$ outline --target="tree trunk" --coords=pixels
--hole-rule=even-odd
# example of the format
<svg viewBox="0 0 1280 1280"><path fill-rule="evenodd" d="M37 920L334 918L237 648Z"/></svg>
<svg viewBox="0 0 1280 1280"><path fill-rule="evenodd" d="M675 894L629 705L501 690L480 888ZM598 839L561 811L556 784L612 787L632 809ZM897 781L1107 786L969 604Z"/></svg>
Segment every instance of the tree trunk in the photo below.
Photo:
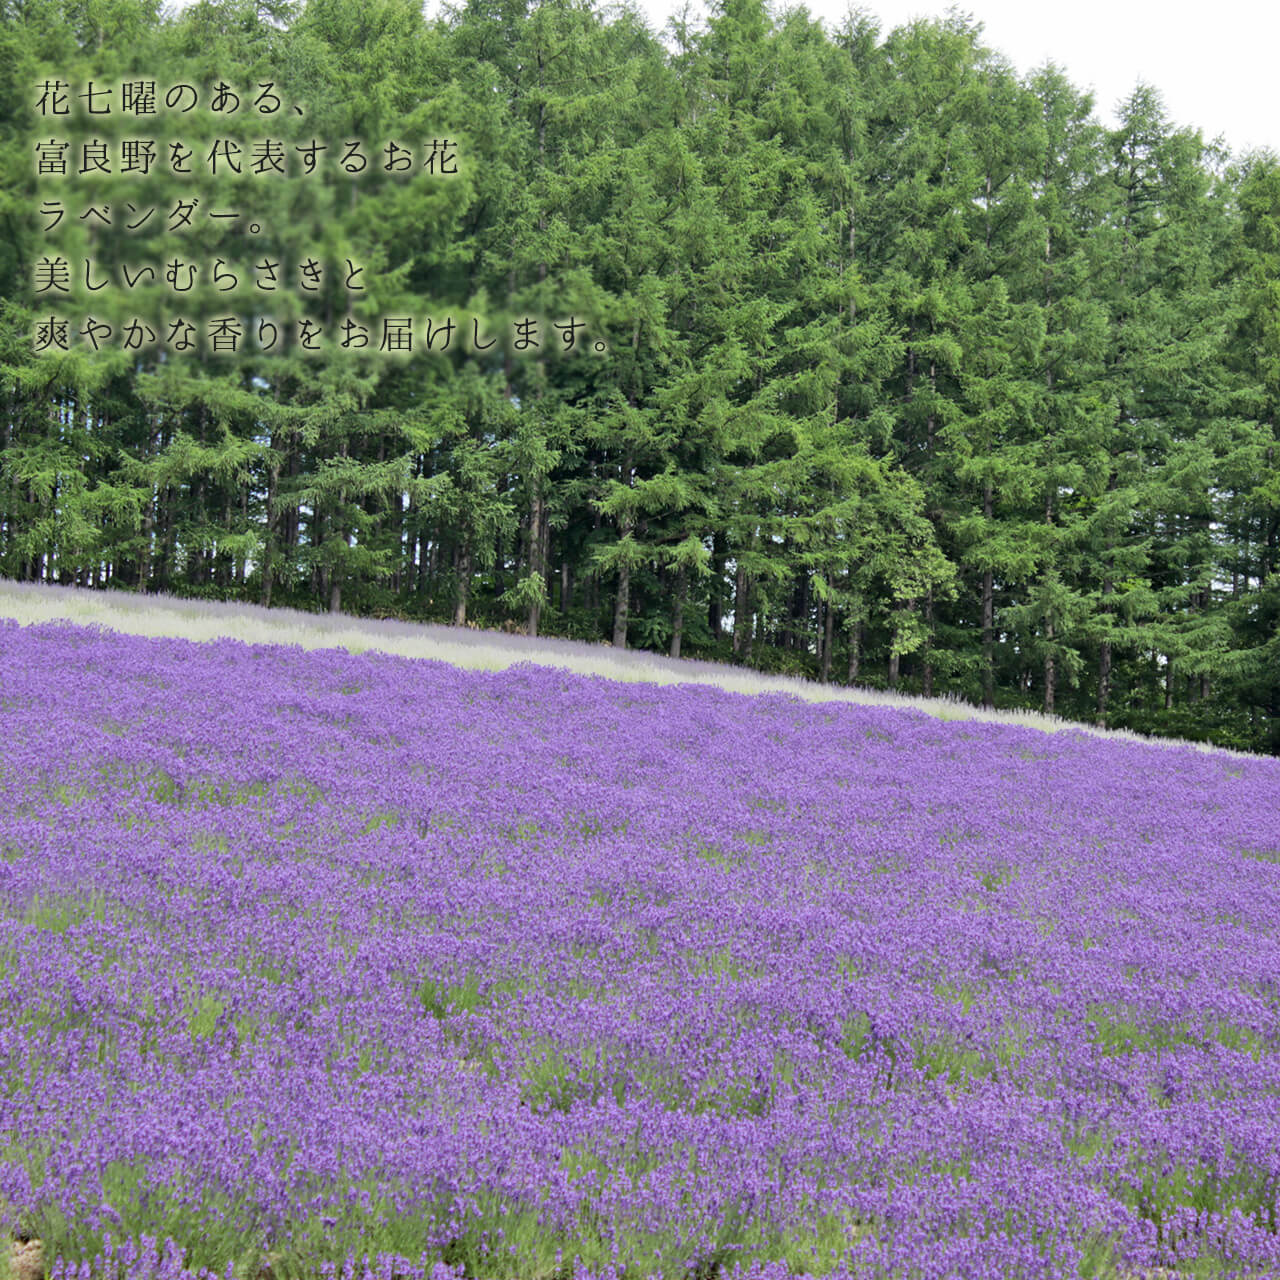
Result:
<svg viewBox="0 0 1280 1280"><path fill-rule="evenodd" d="M847 681L851 685L855 682L859 674L860 662L860 648L862 632L862 624L860 620L855 622L850 632L849 655Z"/></svg>
<svg viewBox="0 0 1280 1280"><path fill-rule="evenodd" d="M274 542L278 520L276 505L279 475L279 466L278 462L269 469L266 505L266 526L263 544L262 583L260 598L260 607L270 608L274 574Z"/></svg>
<svg viewBox="0 0 1280 1280"><path fill-rule="evenodd" d="M934 671L931 654L934 614L934 594L932 584L926 590L924 613L927 631L929 636L923 657L923 670L922 691L923 697L932 697Z"/></svg>
<svg viewBox="0 0 1280 1280"><path fill-rule="evenodd" d="M395 494L394 505L395 517L394 521L396 552L395 568L391 578L391 591L398 599L411 561L413 548L411 539L406 539L406 495L402 492Z"/></svg>
<svg viewBox="0 0 1280 1280"><path fill-rule="evenodd" d="M464 539L457 558L457 590L453 622L454 626L461 627L465 625L467 611L472 563L471 541L469 536Z"/></svg>
<svg viewBox="0 0 1280 1280"><path fill-rule="evenodd" d="M301 537L302 512L300 506L293 506L288 509L285 520L284 555L286 568L296 563L297 551ZM287 476L295 480L301 473L301 459L296 447L290 447ZM292 574L290 574L290 585L292 585Z"/></svg>
<svg viewBox="0 0 1280 1280"><path fill-rule="evenodd" d="M802 571L793 598L791 624L786 633L786 647L793 651L807 652L808 617L810 588L810 574Z"/></svg>
<svg viewBox="0 0 1280 1280"><path fill-rule="evenodd" d="M982 580L981 616L983 661L982 685L983 689L983 707L989 709L994 707L994 691L993 576L991 569L987 568L983 573ZM988 529L992 516L992 485L989 476L984 483L984 520Z"/></svg>
<svg viewBox="0 0 1280 1280"><path fill-rule="evenodd" d="M834 631L834 619L835 611L831 602L827 601L825 605L825 621L822 660L821 667L821 682L830 683L831 676L832 654Z"/></svg>
<svg viewBox="0 0 1280 1280"><path fill-rule="evenodd" d="M687 571L682 565L677 572L672 614L672 631L669 654L673 658L680 658L681 652L684 606L687 593Z"/></svg>
<svg viewBox="0 0 1280 1280"><path fill-rule="evenodd" d="M543 576L543 562L542 558L544 506L542 495L535 487L535 492L531 500L528 537L528 571L531 576L538 577ZM535 602L529 605L527 619L527 633L533 637L537 637L540 618L540 606Z"/></svg>
<svg viewBox="0 0 1280 1280"><path fill-rule="evenodd" d="M550 551L551 534L549 513L544 499L541 523L542 534L541 538L540 561L545 590L545 597L549 604L552 598L555 585L555 572L552 566Z"/></svg>
<svg viewBox="0 0 1280 1280"><path fill-rule="evenodd" d="M625 561L619 567L613 626L613 647L626 649L630 588L630 567ZM630 486L632 481L632 459L629 450L623 460L621 472L621 483ZM633 531L633 522L629 514L622 517L619 524L620 542L624 541Z"/></svg>
<svg viewBox="0 0 1280 1280"><path fill-rule="evenodd" d="M1098 678L1096 709L1096 726L1105 728L1112 666L1112 646L1109 640L1104 639L1099 644ZM1105 616L1109 614L1108 599L1113 591L1113 563L1112 556L1113 540L1112 531L1108 529L1104 554L1101 612ZM1107 492L1114 490L1116 481L1114 469L1108 479Z"/></svg>
<svg viewBox="0 0 1280 1280"><path fill-rule="evenodd" d="M504 572L503 544L502 535L500 531L495 536L495 553L494 570L495 584L494 591L495 597L502 595L505 591ZM500 492L506 492L506 478L504 477Z"/></svg>
<svg viewBox="0 0 1280 1280"><path fill-rule="evenodd" d="M225 591L229 586L234 568L234 564L229 554L225 549L220 549L217 555L215 566L215 581L218 587ZM224 519L223 528L229 533L231 529L232 501L230 490L226 489L224 493L223 515Z"/></svg>
<svg viewBox="0 0 1280 1280"><path fill-rule="evenodd" d="M1106 727L1106 715L1110 684L1112 657L1112 647L1110 641L1102 640L1099 645L1098 684L1096 707L1096 727Z"/></svg>
<svg viewBox="0 0 1280 1280"><path fill-rule="evenodd" d="M746 616L747 611L748 579L745 568L739 560L736 570L733 645L733 652L736 659L741 660L747 648L748 639L749 621Z"/></svg>
<svg viewBox="0 0 1280 1280"><path fill-rule="evenodd" d="M248 555L240 555L237 559L235 578L240 590L239 594L243 595L248 573ZM246 531L249 527L248 494L248 487L242 490L241 510L242 526Z"/></svg>
<svg viewBox="0 0 1280 1280"><path fill-rule="evenodd" d="M612 643L615 648L626 648L630 588L629 567L625 562L619 567L613 626L613 636ZM624 525L624 535L629 529Z"/></svg>
<svg viewBox="0 0 1280 1280"><path fill-rule="evenodd" d="M708 623L713 639L718 639L721 633L723 620L721 594L727 554L727 540L724 533L718 531L713 534L711 591L708 609Z"/></svg>
<svg viewBox="0 0 1280 1280"><path fill-rule="evenodd" d="M151 546L154 523L154 509L157 499L154 486L142 522L142 535L143 539L142 554L139 566L137 586L138 591L147 591L151 570L152 553Z"/></svg>
<svg viewBox="0 0 1280 1280"><path fill-rule="evenodd" d="M1056 687L1056 674L1054 657L1051 648L1045 652L1044 665L1044 696L1043 709L1045 714L1054 714ZM1054 638L1054 625L1050 617L1046 621L1046 640L1051 643Z"/></svg>
<svg viewBox="0 0 1280 1280"><path fill-rule="evenodd" d="M344 573L343 567L339 566L332 571L332 577L329 594L329 613L335 614L340 612L342 584ZM345 528L335 519L336 524L343 539L347 546L351 545L351 532L349 528ZM339 453L340 457L345 458L348 454L348 443L344 437ZM339 509L345 501L345 487L340 487L338 491L338 499Z"/></svg>

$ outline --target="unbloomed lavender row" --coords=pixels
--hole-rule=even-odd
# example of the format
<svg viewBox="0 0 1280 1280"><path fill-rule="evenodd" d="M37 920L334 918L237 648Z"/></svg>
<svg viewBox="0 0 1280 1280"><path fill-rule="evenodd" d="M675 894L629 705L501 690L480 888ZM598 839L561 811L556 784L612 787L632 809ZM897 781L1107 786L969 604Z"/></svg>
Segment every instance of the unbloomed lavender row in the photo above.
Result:
<svg viewBox="0 0 1280 1280"><path fill-rule="evenodd" d="M1163 1264L1261 1276L1280 1269L1280 762L934 718L912 711L610 682L532 666L485 674L383 655L129 638L84 627L0 625L0 1211L67 1261L117 1256L125 1237L177 1242L151 1274L249 1275L268 1256L279 1274L334 1274L349 1254L382 1255L380 1274L551 1277L577 1275L1113 1276Z"/></svg>

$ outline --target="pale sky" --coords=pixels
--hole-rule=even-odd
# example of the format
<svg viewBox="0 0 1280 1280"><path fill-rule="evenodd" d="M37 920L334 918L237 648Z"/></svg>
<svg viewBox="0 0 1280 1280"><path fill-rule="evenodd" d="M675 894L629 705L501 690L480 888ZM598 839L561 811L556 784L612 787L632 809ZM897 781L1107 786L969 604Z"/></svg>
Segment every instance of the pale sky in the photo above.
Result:
<svg viewBox="0 0 1280 1280"><path fill-rule="evenodd" d="M1114 125L1114 107L1142 78L1162 92L1167 113L1175 125L1199 127L1207 142L1219 135L1237 156L1252 147L1268 147L1280 153L1280 78L1276 71L1280 40L1280 4L1275 0L1216 0L1208 5L1187 0L1078 0L1051 4L1036 0L958 0L956 8L983 23L983 43L1004 54L1021 74L1053 59L1077 87L1093 90L1095 115L1106 125ZM878 19L882 35L915 17L944 16L949 0L861 0L861 6ZM806 0L809 12L833 29L842 18L851 0ZM635 0L658 31L684 0ZM706 1L691 0L690 15L706 15ZM425 11L432 16L439 11L439 0L425 0ZM169 8L183 9L190 0L169 0ZM777 11L789 6L790 0L772 0Z"/></svg>
<svg viewBox="0 0 1280 1280"><path fill-rule="evenodd" d="M1280 4L1273 0L1217 0L1193 5L1186 0L1071 0L1067 4L1034 0L957 0L956 8L983 23L982 42L1003 54L1023 74L1051 59L1059 65L1073 84L1094 91L1094 114L1107 126L1115 125L1113 108L1141 78L1161 90L1167 114L1175 125L1199 127L1207 142L1219 134L1237 156L1251 147L1269 147L1280 153L1280 79L1276 71L1280 42ZM917 17L944 17L950 0L859 0L858 4L878 20L882 36ZM805 7L831 29L840 24L849 0L807 0ZM679 5L675 0L636 0L654 26L661 28ZM774 1L777 9L796 6L794 0ZM693 3L691 13L706 13L705 5Z"/></svg>

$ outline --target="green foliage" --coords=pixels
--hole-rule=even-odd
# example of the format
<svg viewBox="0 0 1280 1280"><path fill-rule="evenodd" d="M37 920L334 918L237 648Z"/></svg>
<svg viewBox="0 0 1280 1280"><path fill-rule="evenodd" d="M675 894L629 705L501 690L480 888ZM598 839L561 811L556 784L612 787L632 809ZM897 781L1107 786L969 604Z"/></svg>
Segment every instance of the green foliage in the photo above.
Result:
<svg viewBox="0 0 1280 1280"><path fill-rule="evenodd" d="M163 15L153 0L15 7L0 36L0 400L0 573L11 577L525 630L737 661L771 672L935 693L1252 749L1280 750L1280 493L1276 455L1280 397L1280 170L1271 155L1228 156L1170 124L1154 88L1138 85L1110 130L1057 67L1018 77L962 15L880 31L863 15L830 32L800 10L778 18L756 0L720 7L667 51L631 11L469 0L433 20L402 0L259 4L215 0ZM42 121L31 88L44 76L114 83L160 65L197 83L271 81L305 112L242 125L251 144L269 125L289 148L312 136L456 140L458 175L321 172L274 183L192 181L203 201L252 194L263 235L209 228L200 250L235 262L265 251L291 263L314 251L332 267L314 298L281 293L281 317L453 316L453 345L393 359L358 350L159 359L156 349L36 355L34 263L50 249L117 267L123 246L78 224L42 232L30 148ZM525 314L544 321L537 348L472 350L469 322L497 330ZM186 254L190 238L163 230L134 239L153 258ZM136 191L158 207L187 187L156 171ZM365 266L366 296L347 295L337 268L347 257ZM227 305L209 280L189 296L193 317ZM572 352L549 325L572 317L585 326ZM118 183L84 178L80 194L106 202ZM92 301L118 327L127 297ZM218 123L203 107L187 123L202 138Z"/></svg>
<svg viewBox="0 0 1280 1280"><path fill-rule="evenodd" d="M425 1012L440 1019L453 1014L472 1012L486 1001L480 990L479 974L473 971L456 983L436 978L424 978L414 991Z"/></svg>

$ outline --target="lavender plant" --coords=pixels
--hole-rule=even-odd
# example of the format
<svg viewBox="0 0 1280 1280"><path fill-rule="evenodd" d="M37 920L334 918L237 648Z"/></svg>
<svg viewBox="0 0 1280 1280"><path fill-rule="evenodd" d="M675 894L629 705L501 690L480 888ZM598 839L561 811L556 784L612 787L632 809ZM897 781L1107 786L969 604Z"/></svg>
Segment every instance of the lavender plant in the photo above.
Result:
<svg viewBox="0 0 1280 1280"><path fill-rule="evenodd" d="M605 1278L1024 1277L1275 1274L1280 1268L1280 761L933 717L913 710L618 682L522 664L491 673L376 653L129 637L90 627L0 623L0 1224L40 1245L53 1275Z"/></svg>

